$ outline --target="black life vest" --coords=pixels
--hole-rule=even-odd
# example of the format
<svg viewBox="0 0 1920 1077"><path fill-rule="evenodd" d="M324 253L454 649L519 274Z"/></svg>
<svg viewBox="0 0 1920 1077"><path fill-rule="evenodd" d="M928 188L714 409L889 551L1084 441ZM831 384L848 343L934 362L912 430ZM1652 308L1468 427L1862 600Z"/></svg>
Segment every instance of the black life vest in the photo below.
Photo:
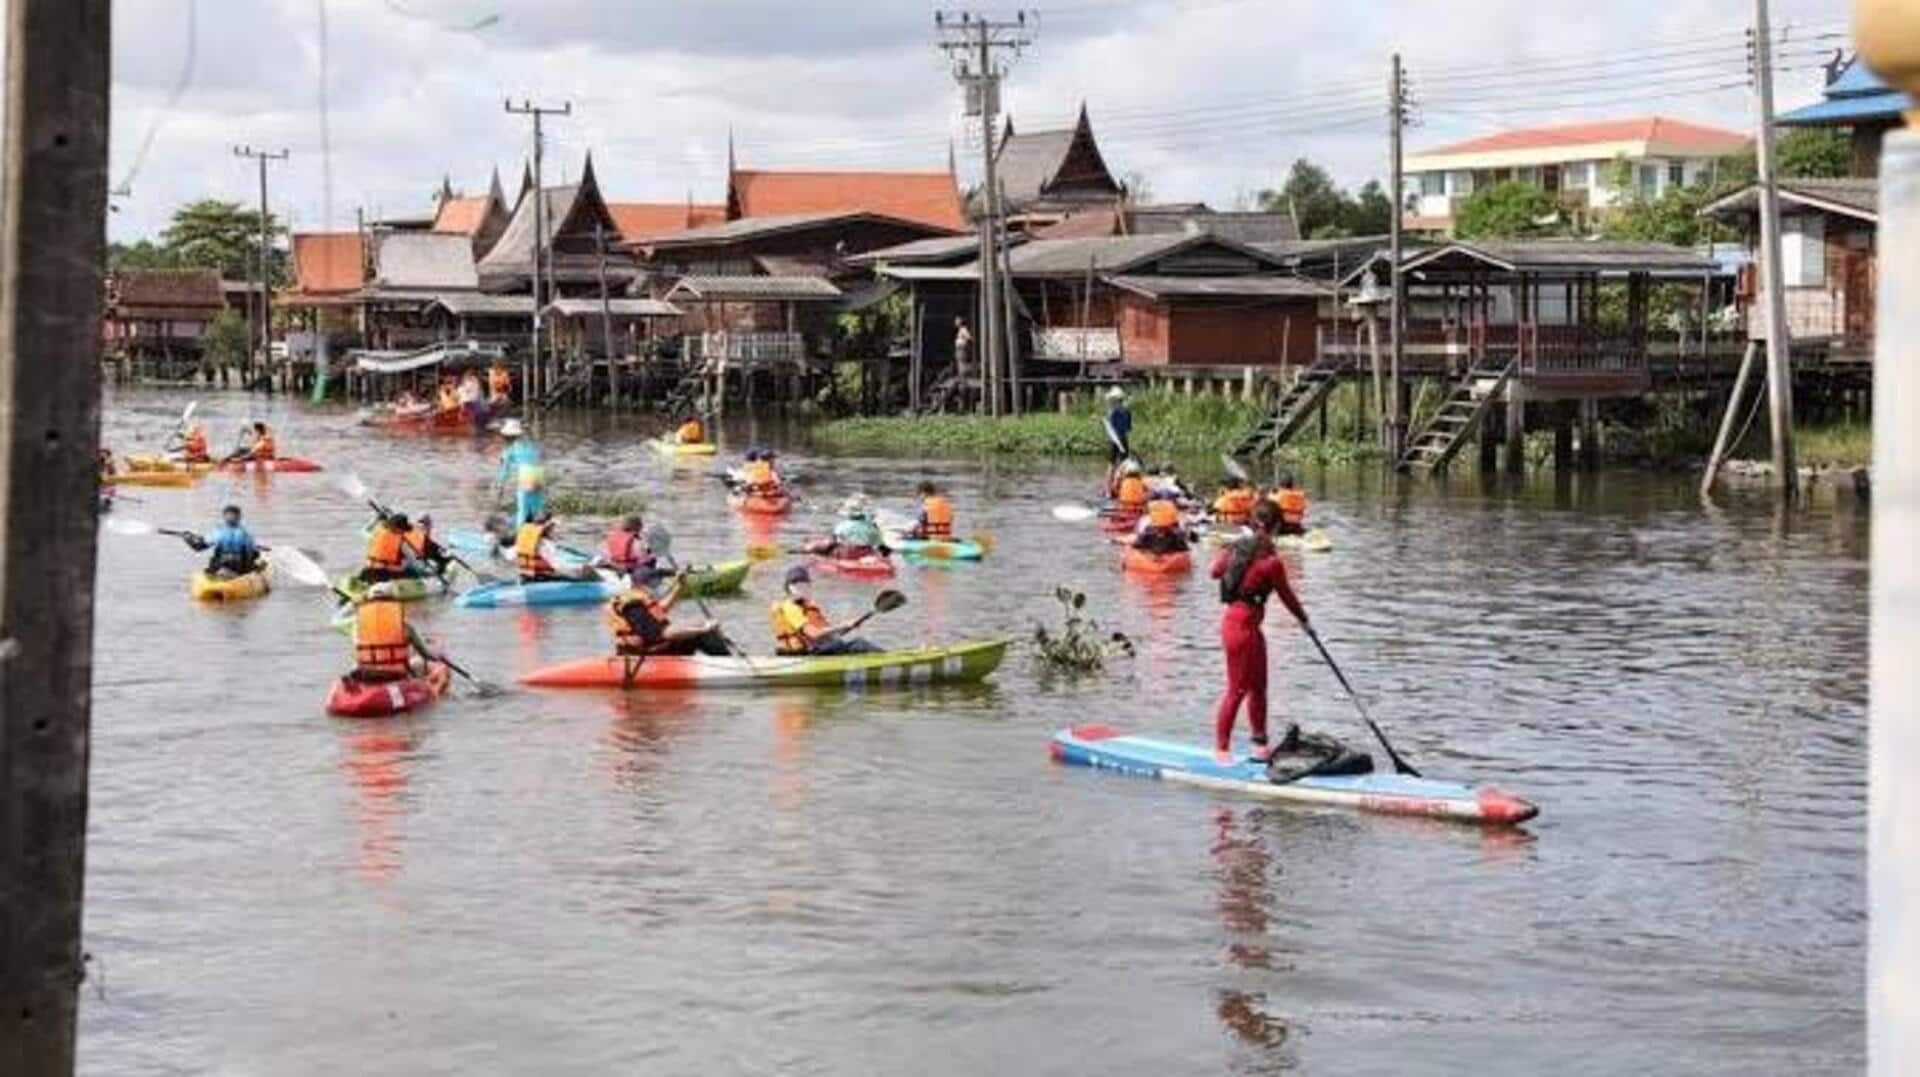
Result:
<svg viewBox="0 0 1920 1077"><path fill-rule="evenodd" d="M1244 592L1242 587L1246 574L1262 552L1271 550L1270 540L1260 535L1249 535L1234 542L1232 557L1220 580L1219 590L1220 600L1223 604L1242 602L1255 607L1264 607L1269 592L1254 594Z"/></svg>

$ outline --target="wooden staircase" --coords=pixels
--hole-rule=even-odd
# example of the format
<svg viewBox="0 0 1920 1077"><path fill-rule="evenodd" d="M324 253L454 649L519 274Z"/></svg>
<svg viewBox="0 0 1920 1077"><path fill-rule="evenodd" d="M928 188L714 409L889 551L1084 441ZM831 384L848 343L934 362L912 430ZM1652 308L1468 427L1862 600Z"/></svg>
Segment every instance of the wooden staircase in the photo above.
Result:
<svg viewBox="0 0 1920 1077"><path fill-rule="evenodd" d="M587 401L588 393L591 382L591 367L584 367L569 373L549 387L537 402L541 411L551 410L570 397L578 395L583 402Z"/></svg>
<svg viewBox="0 0 1920 1077"><path fill-rule="evenodd" d="M1266 418L1235 447L1232 456L1249 458L1272 455L1303 425L1339 382L1339 363L1323 360L1318 361L1299 370Z"/></svg>
<svg viewBox="0 0 1920 1077"><path fill-rule="evenodd" d="M1519 363L1517 358L1498 368L1479 367L1471 370L1451 388L1448 396L1434 415L1414 436L1397 462L1397 467L1402 471L1418 470L1428 472L1442 470L1473 436L1486 410L1501 395Z"/></svg>

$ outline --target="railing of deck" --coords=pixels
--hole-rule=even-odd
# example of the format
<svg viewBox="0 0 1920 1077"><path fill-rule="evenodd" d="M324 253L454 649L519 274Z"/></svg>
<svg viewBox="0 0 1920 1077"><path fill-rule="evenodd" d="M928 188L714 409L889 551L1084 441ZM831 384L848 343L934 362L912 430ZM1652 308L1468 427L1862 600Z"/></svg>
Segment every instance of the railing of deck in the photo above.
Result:
<svg viewBox="0 0 1920 1077"><path fill-rule="evenodd" d="M1105 328L1050 327L1033 329L1031 358L1044 360L1074 362L1118 362L1123 356L1118 328Z"/></svg>
<svg viewBox="0 0 1920 1077"><path fill-rule="evenodd" d="M797 332L759 332L711 331L685 337L687 361L697 363L721 362L734 366L797 364L804 362L806 353L803 335Z"/></svg>

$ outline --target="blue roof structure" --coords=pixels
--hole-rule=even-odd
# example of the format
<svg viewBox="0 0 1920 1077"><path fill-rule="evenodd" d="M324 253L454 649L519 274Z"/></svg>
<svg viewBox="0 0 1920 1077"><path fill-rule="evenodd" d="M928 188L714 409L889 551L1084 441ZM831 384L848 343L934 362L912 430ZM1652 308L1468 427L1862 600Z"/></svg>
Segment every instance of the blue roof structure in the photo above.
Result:
<svg viewBox="0 0 1920 1077"><path fill-rule="evenodd" d="M1918 107L1912 96L1892 89L1878 79L1857 56L1825 89L1823 101L1775 116L1775 124L1782 126L1840 126L1880 123L1899 124L1901 114Z"/></svg>

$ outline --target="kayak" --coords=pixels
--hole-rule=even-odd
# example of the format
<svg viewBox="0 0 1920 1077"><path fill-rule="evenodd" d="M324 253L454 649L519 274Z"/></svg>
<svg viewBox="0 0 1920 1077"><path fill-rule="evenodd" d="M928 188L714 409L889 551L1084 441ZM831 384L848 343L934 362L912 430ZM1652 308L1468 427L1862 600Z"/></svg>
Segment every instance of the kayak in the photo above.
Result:
<svg viewBox="0 0 1920 1077"><path fill-rule="evenodd" d="M1508 826L1522 824L1539 814L1535 805L1493 788L1387 773L1303 777L1280 785L1268 779L1265 765L1242 757L1226 767L1216 763L1209 748L1122 733L1103 724L1073 726L1054 735L1049 746L1054 761L1112 770L1137 777L1156 778L1203 788L1242 793L1268 799L1386 814L1420 816L1486 825Z"/></svg>
<svg viewBox="0 0 1920 1077"><path fill-rule="evenodd" d="M368 428L415 433L466 435L484 431L490 414L484 411L477 415L470 415L463 409L437 410L425 407L406 411L393 410L368 412L361 415L360 424Z"/></svg>
<svg viewBox="0 0 1920 1077"><path fill-rule="evenodd" d="M488 560L511 564L516 561L510 546L501 546L495 538L487 532L478 530L453 530L440 540L452 551L475 561ZM563 544L555 544L554 566L565 572L579 571L591 560L591 555L585 551Z"/></svg>
<svg viewBox="0 0 1920 1077"><path fill-rule="evenodd" d="M792 509L792 498L784 492L769 495L736 492L729 495L729 503L736 509L745 513L763 515L784 515Z"/></svg>
<svg viewBox="0 0 1920 1077"><path fill-rule="evenodd" d="M418 601L446 593L448 586L445 580L432 576L405 577L368 584L357 573L344 575L335 580L334 587L357 600L369 597L389 598L404 602Z"/></svg>
<svg viewBox="0 0 1920 1077"><path fill-rule="evenodd" d="M369 718L390 716L424 708L448 692L451 675L449 668L443 663L431 662L423 676L369 684L346 675L335 681L325 704L328 713L340 717Z"/></svg>
<svg viewBox="0 0 1920 1077"><path fill-rule="evenodd" d="M1317 553L1330 552L1333 548L1333 540L1323 528L1314 528L1304 534L1275 536L1274 543L1278 549ZM1221 546L1231 544L1249 533L1244 527L1225 530L1214 530L1207 533L1206 540L1210 545Z"/></svg>
<svg viewBox="0 0 1920 1077"><path fill-rule="evenodd" d="M972 541L960 539L915 539L889 532L884 538L888 547L908 557L935 560L953 560L976 561L985 557L985 548Z"/></svg>
<svg viewBox="0 0 1920 1077"><path fill-rule="evenodd" d="M890 557L878 554L870 554L859 557L849 558L816 555L811 558L811 568L816 572L858 579L887 579L895 576L895 567Z"/></svg>
<svg viewBox="0 0 1920 1077"><path fill-rule="evenodd" d="M1129 546L1122 549L1122 567L1128 572L1144 575L1172 575L1188 573L1192 568L1191 554L1186 551L1158 554Z"/></svg>
<svg viewBox="0 0 1920 1077"><path fill-rule="evenodd" d="M196 480L196 475L184 470L170 470L138 469L102 476L101 483L107 486L173 487L191 487Z"/></svg>
<svg viewBox="0 0 1920 1077"><path fill-rule="evenodd" d="M1131 531L1137 526L1143 514L1137 512L1127 513L1104 510L1100 515L1100 525L1104 531L1115 533Z"/></svg>
<svg viewBox="0 0 1920 1077"><path fill-rule="evenodd" d="M232 473L305 473L324 471L323 466L314 461L293 457L280 457L269 460L244 460L227 462L216 465L219 471Z"/></svg>
<svg viewBox="0 0 1920 1077"><path fill-rule="evenodd" d="M612 579L543 581L528 583L508 581L480 585L463 593L455 600L456 607L472 609L511 608L533 606L585 605L607 600L627 590L630 584L623 576ZM735 560L689 570L683 593L688 597L710 597L738 593L751 570L751 561Z"/></svg>
<svg viewBox="0 0 1920 1077"><path fill-rule="evenodd" d="M663 437L650 439L649 443L655 451L666 457L711 456L716 454L717 446L710 442L684 443Z"/></svg>
<svg viewBox="0 0 1920 1077"><path fill-rule="evenodd" d="M733 657L703 656L654 656L643 660L613 656L588 658L540 669L521 677L522 684L553 688L678 688L731 689L786 686L855 688L977 681L995 672L1010 642L1003 639L862 655Z"/></svg>
<svg viewBox="0 0 1920 1077"><path fill-rule="evenodd" d="M278 473L294 473L317 472L323 470L322 465L310 460L294 457L279 457L269 460L240 460L217 463L206 461L188 464L164 455L154 454L132 454L127 457L129 469L138 472L183 472L195 475L201 475L216 470L227 472Z"/></svg>
<svg viewBox="0 0 1920 1077"><path fill-rule="evenodd" d="M190 593L193 600L219 602L252 599L266 594L270 590L269 573L267 567L260 567L253 572L233 577L215 577L202 570L191 576Z"/></svg>

